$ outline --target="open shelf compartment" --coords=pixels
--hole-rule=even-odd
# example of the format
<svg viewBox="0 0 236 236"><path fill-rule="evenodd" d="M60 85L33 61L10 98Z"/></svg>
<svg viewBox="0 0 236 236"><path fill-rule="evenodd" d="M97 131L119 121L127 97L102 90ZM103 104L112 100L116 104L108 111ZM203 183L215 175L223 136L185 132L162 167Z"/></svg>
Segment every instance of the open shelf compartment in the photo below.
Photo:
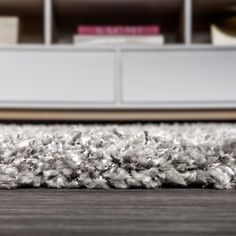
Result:
<svg viewBox="0 0 236 236"><path fill-rule="evenodd" d="M236 16L236 0L192 0L193 25L192 43L195 44L211 44L211 24L220 24L222 20L228 17L235 16Z"/></svg>
<svg viewBox="0 0 236 236"><path fill-rule="evenodd" d="M18 42L20 44L42 44L44 41L43 10L43 5L44 1L42 0L0 0L0 17L4 16L11 16L18 17L19 21Z"/></svg>
<svg viewBox="0 0 236 236"><path fill-rule="evenodd" d="M184 24L183 22L184 0L147 0L143 1L139 0L115 0L109 1L103 0L99 1L95 0L52 0L53 20L53 44L73 44L73 35L76 34L76 29L79 24L88 25L90 24L95 25L142 25L155 24L160 26L162 35L164 35L166 44L180 44L184 42Z"/></svg>

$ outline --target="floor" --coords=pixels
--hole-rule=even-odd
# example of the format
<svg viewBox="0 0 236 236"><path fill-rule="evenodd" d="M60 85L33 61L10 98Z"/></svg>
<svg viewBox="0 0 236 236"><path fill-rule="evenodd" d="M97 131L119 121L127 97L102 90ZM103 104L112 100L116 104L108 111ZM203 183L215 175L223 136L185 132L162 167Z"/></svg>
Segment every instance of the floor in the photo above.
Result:
<svg viewBox="0 0 236 236"><path fill-rule="evenodd" d="M64 190L40 189L22 189L18 190L0 190L0 235L19 235L32 235L36 236L41 235L58 235L133 235L137 236L142 235L231 235L236 235L236 191L226 191L191 189L176 189L142 190Z"/></svg>

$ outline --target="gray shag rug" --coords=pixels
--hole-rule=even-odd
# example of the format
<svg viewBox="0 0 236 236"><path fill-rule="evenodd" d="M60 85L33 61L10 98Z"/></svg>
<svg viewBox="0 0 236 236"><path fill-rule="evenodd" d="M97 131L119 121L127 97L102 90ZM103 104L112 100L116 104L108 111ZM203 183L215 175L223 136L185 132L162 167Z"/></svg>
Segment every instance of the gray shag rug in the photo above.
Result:
<svg viewBox="0 0 236 236"><path fill-rule="evenodd" d="M116 188L120 189L131 188L142 188L153 189L163 187L194 187L224 189L234 189L236 185L236 124L197 124L159 124L109 125L0 125L0 188L35 187L64 188L94 188L103 189Z"/></svg>

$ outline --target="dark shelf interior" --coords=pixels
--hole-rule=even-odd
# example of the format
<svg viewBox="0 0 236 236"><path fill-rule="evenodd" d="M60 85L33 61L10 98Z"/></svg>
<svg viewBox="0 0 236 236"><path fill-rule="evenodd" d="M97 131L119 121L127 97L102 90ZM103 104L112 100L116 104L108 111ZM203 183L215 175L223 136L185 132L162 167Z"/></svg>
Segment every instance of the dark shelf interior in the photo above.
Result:
<svg viewBox="0 0 236 236"><path fill-rule="evenodd" d="M1 0L0 3L0 16L15 16L19 17L19 43L27 44L29 43L33 43L40 44L44 42L44 38L43 13L43 0Z"/></svg>
<svg viewBox="0 0 236 236"><path fill-rule="evenodd" d="M60 0L53 0L53 13L54 25L53 42L56 43L71 44L73 35L75 34L77 25L81 24L86 25L86 24L99 25L135 25L158 24L161 28L161 32L165 37L166 44L179 43L183 43L183 6L183 0L152 0L138 1L130 0L126 1L122 0L105 1L105 0L100 1L92 0L88 1Z"/></svg>
<svg viewBox="0 0 236 236"><path fill-rule="evenodd" d="M211 24L219 24L221 23L223 19L233 16L236 16L236 0L193 0L193 10L192 8L193 16L193 31L192 35L193 43L211 43L211 39L210 28Z"/></svg>

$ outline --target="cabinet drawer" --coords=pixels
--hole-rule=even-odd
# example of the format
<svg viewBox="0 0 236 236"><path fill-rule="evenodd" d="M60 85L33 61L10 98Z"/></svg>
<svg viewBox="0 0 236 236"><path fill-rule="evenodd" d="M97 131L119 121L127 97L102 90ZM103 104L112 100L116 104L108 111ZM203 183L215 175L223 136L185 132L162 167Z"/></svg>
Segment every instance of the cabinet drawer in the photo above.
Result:
<svg viewBox="0 0 236 236"><path fill-rule="evenodd" d="M127 51L123 53L123 73L122 83L123 93L122 98L125 103L133 102L138 103L153 103L157 104L180 103L197 103L201 104L224 102L236 102L236 51L177 51L160 51L151 52Z"/></svg>
<svg viewBox="0 0 236 236"><path fill-rule="evenodd" d="M0 52L0 104L8 101L8 104L20 102L56 103L88 103L107 102L109 103L114 101L114 56L113 52L97 52L83 51L79 52L63 51L29 51L24 52L20 51L4 51Z"/></svg>

